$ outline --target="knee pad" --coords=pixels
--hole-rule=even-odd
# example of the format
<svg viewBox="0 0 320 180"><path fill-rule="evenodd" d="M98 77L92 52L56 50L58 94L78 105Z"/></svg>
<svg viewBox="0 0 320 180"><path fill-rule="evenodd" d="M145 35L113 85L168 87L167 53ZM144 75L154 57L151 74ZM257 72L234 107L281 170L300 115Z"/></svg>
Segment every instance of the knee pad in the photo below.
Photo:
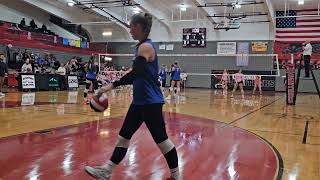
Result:
<svg viewBox="0 0 320 180"><path fill-rule="evenodd" d="M169 139L167 139L162 142L158 144L157 144L159 148L162 153L162 154L166 154L167 153L175 147L171 140Z"/></svg>
<svg viewBox="0 0 320 180"><path fill-rule="evenodd" d="M116 145L116 147L128 148L130 143L130 140L126 139L123 137L119 135L118 137L118 141Z"/></svg>

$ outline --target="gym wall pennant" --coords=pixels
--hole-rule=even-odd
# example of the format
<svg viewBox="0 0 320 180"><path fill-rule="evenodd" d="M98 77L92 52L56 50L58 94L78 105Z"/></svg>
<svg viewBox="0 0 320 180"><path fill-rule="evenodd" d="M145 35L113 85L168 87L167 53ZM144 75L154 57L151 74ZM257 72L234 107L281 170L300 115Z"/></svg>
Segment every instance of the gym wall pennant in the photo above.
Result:
<svg viewBox="0 0 320 180"><path fill-rule="evenodd" d="M252 52L267 52L268 46L268 42L252 42L251 45Z"/></svg>

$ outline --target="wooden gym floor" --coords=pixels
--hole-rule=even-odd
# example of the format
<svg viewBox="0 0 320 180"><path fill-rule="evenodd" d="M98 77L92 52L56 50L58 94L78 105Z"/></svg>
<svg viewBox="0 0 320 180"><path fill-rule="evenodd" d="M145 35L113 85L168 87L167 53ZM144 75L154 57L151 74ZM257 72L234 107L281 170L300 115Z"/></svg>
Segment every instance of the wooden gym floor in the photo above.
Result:
<svg viewBox="0 0 320 180"><path fill-rule="evenodd" d="M272 179L284 179L293 180L298 179L313 180L320 179L320 99L315 95L298 95L296 106L286 106L284 93L266 94L259 96L252 96L248 93L243 100L239 95L232 98L222 96L221 91L193 89L187 89L180 99L173 99L167 102L164 107L168 134L176 145L179 155L179 163L185 179L241 179L245 180ZM41 92L31 93L11 92L7 93L5 98L0 98L0 179L8 180L23 179L82 179L91 179L83 170L84 165L98 165L107 161L112 152L121 123L131 101L130 90L115 90L109 96L110 107L103 113L95 113L86 105L82 105L82 92ZM126 157L113 174L113 179L164 179L169 175L166 164L144 125L133 137Z"/></svg>

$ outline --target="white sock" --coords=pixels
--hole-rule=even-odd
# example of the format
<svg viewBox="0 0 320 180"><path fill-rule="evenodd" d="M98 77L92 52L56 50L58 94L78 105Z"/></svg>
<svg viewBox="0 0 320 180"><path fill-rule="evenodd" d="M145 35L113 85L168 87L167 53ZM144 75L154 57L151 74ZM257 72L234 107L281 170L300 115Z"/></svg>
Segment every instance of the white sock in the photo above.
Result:
<svg viewBox="0 0 320 180"><path fill-rule="evenodd" d="M116 166L116 164L109 160L108 163L105 164L101 167L104 168L109 172L107 173L111 174L113 170Z"/></svg>
<svg viewBox="0 0 320 180"><path fill-rule="evenodd" d="M179 167L172 169L170 169L171 175L171 177L177 179L175 180L180 180L181 178L179 170Z"/></svg>

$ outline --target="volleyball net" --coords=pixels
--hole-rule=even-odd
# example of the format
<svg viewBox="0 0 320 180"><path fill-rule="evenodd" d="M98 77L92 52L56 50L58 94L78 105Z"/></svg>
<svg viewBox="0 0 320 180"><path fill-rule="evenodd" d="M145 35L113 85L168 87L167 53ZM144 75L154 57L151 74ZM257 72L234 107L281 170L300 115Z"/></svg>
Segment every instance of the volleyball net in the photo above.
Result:
<svg viewBox="0 0 320 180"><path fill-rule="evenodd" d="M250 85L256 76L260 76L262 80L267 79L265 80L275 79L275 77L280 76L280 66L278 56L278 54L193 54L158 54L159 64L159 68L165 65L169 73L171 66L174 62L178 62L183 76L187 75L187 84L191 87L207 87L211 82L211 88L214 81L218 81L221 77L224 69L229 70L230 79L233 79L234 74L241 69L245 79ZM106 65L111 63L118 67L126 66L131 67L134 54L99 54L98 63L99 63L100 71L103 72Z"/></svg>

